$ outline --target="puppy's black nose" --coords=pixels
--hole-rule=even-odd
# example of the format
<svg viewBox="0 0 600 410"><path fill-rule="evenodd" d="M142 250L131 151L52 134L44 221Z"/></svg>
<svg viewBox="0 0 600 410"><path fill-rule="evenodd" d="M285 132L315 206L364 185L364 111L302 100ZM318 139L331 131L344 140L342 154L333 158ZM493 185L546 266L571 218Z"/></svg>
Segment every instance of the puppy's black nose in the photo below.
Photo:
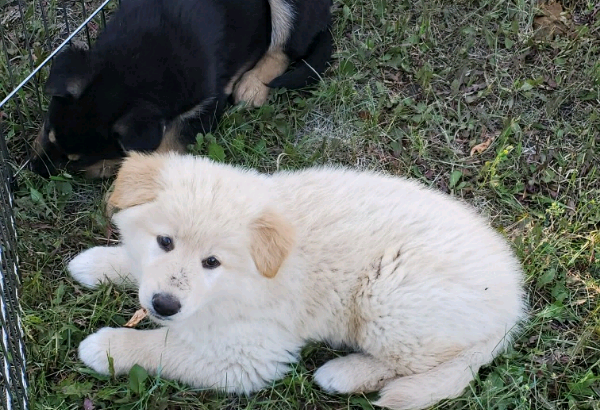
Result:
<svg viewBox="0 0 600 410"><path fill-rule="evenodd" d="M156 313L161 316L166 317L172 316L180 311L181 305L178 299L173 296L174 295L163 293L153 294L152 302L153 308Z"/></svg>

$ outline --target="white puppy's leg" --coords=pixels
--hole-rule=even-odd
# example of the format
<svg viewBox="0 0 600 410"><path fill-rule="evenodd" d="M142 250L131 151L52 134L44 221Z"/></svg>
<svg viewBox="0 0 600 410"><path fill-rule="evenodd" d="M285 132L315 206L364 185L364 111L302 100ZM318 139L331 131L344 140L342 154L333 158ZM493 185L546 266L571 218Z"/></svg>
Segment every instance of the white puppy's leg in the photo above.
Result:
<svg viewBox="0 0 600 410"><path fill-rule="evenodd" d="M109 374L109 355L116 375L127 374L133 365L138 364L152 374L159 374L163 378L182 381L198 388L212 388L234 393L250 393L264 387L270 382L282 377L289 369L286 363L294 359L286 350L285 346L274 350L264 346L271 342L262 338L247 338L242 341L234 335L220 334L214 339L208 334L193 336L182 334L182 330L164 327L150 330L139 330L124 328L103 328L83 340L79 347L79 357L88 366L101 374Z"/></svg>
<svg viewBox="0 0 600 410"><path fill-rule="evenodd" d="M138 330L126 328L115 328L105 327L84 339L78 347L79 358L89 367L102 374L109 374L109 361L108 356L112 358L115 375L126 374L135 363L150 371L156 371L161 363L163 353L167 348L181 355L182 360L190 359L188 350L167 333L167 327L149 330Z"/></svg>
<svg viewBox="0 0 600 410"><path fill-rule="evenodd" d="M360 353L356 353L328 361L315 372L314 378L317 384L324 390L330 393L344 393L371 392L381 389L389 379L397 377L397 373L382 362L372 356Z"/></svg>
<svg viewBox="0 0 600 410"><path fill-rule="evenodd" d="M92 288L107 280L120 284L124 284L130 282L135 282L135 278L131 275L131 263L127 254L122 246L98 246L87 250L79 254L69 263L67 268L73 278L84 286Z"/></svg>

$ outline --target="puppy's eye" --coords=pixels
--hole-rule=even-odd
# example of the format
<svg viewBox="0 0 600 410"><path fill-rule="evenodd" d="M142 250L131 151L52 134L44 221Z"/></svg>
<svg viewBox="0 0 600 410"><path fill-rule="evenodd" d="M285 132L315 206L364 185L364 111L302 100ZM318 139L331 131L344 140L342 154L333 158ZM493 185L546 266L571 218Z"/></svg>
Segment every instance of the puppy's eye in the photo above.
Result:
<svg viewBox="0 0 600 410"><path fill-rule="evenodd" d="M202 263L203 268L208 269L214 269L220 266L220 264L219 260L212 256L203 260Z"/></svg>
<svg viewBox="0 0 600 410"><path fill-rule="evenodd" d="M157 236L157 242L160 248L167 252L173 250L174 246L172 238L168 236Z"/></svg>

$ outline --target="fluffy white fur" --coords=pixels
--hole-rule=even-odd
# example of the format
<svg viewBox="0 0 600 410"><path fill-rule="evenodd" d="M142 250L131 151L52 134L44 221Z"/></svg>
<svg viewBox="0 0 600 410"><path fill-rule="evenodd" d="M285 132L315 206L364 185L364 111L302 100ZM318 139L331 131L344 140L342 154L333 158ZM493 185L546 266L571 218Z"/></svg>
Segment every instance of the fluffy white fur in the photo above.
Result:
<svg viewBox="0 0 600 410"><path fill-rule="evenodd" d="M115 373L124 374L136 363L151 372L195 386L239 393L251 393L284 376L306 342L313 339L352 348L357 352L328 362L314 373L316 384L331 393L381 391L377 405L394 409L420 409L461 394L480 367L487 364L511 342L511 336L526 310L520 265L507 244L474 210L454 199L406 179L337 168L317 168L266 175L196 157L171 154L135 155L125 161L117 179L114 202L123 209L113 217L123 240L119 247L95 247L78 255L67 267L76 280L91 287L104 280L131 280L138 284L140 304L152 311L152 295L163 291L178 297L182 309L168 320L155 318L163 327L151 330L104 328L86 338L79 347L80 360L100 373L109 373L108 354L113 358ZM171 235L175 248L167 253L157 245L157 235ZM203 269L201 260L215 255L222 263L218 269Z"/></svg>

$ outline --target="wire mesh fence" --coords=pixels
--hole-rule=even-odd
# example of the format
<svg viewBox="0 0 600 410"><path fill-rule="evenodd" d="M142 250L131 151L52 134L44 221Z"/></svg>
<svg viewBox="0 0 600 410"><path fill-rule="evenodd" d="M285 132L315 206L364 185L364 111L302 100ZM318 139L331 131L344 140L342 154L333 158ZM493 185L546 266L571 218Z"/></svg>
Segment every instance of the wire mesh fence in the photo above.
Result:
<svg viewBox="0 0 600 410"><path fill-rule="evenodd" d="M28 410L26 366L24 336L20 318L19 296L20 278L18 267L17 242L11 187L14 176L24 165L30 151L29 146L41 126L43 115L48 101L43 92L43 85L48 74L51 60L65 45L75 42L89 46L105 25L111 13L121 2L117 0L13 0L0 0L0 326L0 409Z"/></svg>
<svg viewBox="0 0 600 410"><path fill-rule="evenodd" d="M12 177L12 171L9 166L8 151L4 139L0 137L0 280L0 322L1 328L0 351L0 390L0 408L7 409L24 410L28 408L26 392L27 388L25 352L19 307L19 287L20 279L18 275L18 256L16 250L16 233L10 184Z"/></svg>

